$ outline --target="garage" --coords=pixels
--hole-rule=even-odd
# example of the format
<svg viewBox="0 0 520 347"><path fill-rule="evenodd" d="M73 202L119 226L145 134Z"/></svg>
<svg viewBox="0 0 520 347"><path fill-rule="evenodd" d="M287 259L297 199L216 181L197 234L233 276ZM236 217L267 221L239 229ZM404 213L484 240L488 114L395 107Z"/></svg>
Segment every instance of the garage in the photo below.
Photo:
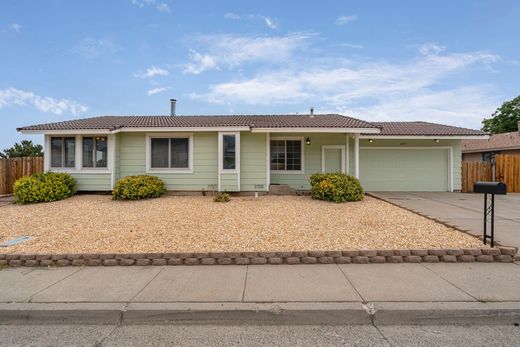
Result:
<svg viewBox="0 0 520 347"><path fill-rule="evenodd" d="M376 147L360 147L359 165L359 174L362 185L366 191L451 191L451 149L435 147Z"/></svg>

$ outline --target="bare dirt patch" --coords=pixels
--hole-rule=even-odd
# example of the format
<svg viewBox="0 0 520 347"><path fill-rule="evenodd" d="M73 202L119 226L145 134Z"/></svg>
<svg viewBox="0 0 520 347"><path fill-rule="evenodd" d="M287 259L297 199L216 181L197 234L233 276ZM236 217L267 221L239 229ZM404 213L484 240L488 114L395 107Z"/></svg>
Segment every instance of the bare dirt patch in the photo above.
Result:
<svg viewBox="0 0 520 347"><path fill-rule="evenodd" d="M0 208L0 243L25 234L34 238L14 247L0 248L0 253L69 253L180 252L237 251L331 250L382 249L439 248L479 248L483 245L478 239L377 199L369 197L360 202L337 204L314 200L306 196L233 197L230 203L214 203L210 197L190 196L166 196L156 199L137 201L113 201L110 196L90 195L78 195L66 200L56 202L30 205L8 205Z"/></svg>

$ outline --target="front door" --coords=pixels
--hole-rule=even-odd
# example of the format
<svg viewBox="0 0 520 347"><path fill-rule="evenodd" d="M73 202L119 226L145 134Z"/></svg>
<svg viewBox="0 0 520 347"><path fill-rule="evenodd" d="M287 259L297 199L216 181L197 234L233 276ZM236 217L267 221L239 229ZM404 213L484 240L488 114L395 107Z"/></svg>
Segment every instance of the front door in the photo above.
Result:
<svg viewBox="0 0 520 347"><path fill-rule="evenodd" d="M335 172L345 172L345 146L335 146L329 145L331 146L322 146L322 172L326 172L330 173Z"/></svg>

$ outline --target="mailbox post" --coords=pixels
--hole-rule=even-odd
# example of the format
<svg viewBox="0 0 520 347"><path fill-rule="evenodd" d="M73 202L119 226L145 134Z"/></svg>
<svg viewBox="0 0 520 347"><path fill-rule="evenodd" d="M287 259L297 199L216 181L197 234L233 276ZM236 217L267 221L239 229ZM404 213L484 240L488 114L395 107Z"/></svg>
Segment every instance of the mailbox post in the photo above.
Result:
<svg viewBox="0 0 520 347"><path fill-rule="evenodd" d="M507 193L507 188L505 184L500 182L476 182L474 185L474 193L484 193L484 219L483 240L484 244L487 244L487 239L490 239L490 243L491 247L494 247L494 210L495 194L504 195ZM489 236L487 233L487 216L491 215L491 233ZM488 194L491 194L491 202L488 206Z"/></svg>

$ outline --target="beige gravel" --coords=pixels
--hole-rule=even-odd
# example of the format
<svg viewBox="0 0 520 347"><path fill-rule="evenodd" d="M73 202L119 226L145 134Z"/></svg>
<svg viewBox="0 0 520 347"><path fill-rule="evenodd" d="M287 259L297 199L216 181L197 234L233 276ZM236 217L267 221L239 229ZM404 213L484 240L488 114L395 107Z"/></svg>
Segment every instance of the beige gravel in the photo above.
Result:
<svg viewBox="0 0 520 347"><path fill-rule="evenodd" d="M52 253L123 252L259 251L310 250L391 249L482 247L478 239L377 199L367 197L361 202L337 204L314 200L306 196L233 197L230 203L214 203L210 197L192 196L165 196L157 199L138 201L113 201L110 196L96 195L78 195L66 200L56 202L30 205L9 205L0 207L0 242L22 235L33 236L32 240L13 247L0 248L0 252Z"/></svg>

